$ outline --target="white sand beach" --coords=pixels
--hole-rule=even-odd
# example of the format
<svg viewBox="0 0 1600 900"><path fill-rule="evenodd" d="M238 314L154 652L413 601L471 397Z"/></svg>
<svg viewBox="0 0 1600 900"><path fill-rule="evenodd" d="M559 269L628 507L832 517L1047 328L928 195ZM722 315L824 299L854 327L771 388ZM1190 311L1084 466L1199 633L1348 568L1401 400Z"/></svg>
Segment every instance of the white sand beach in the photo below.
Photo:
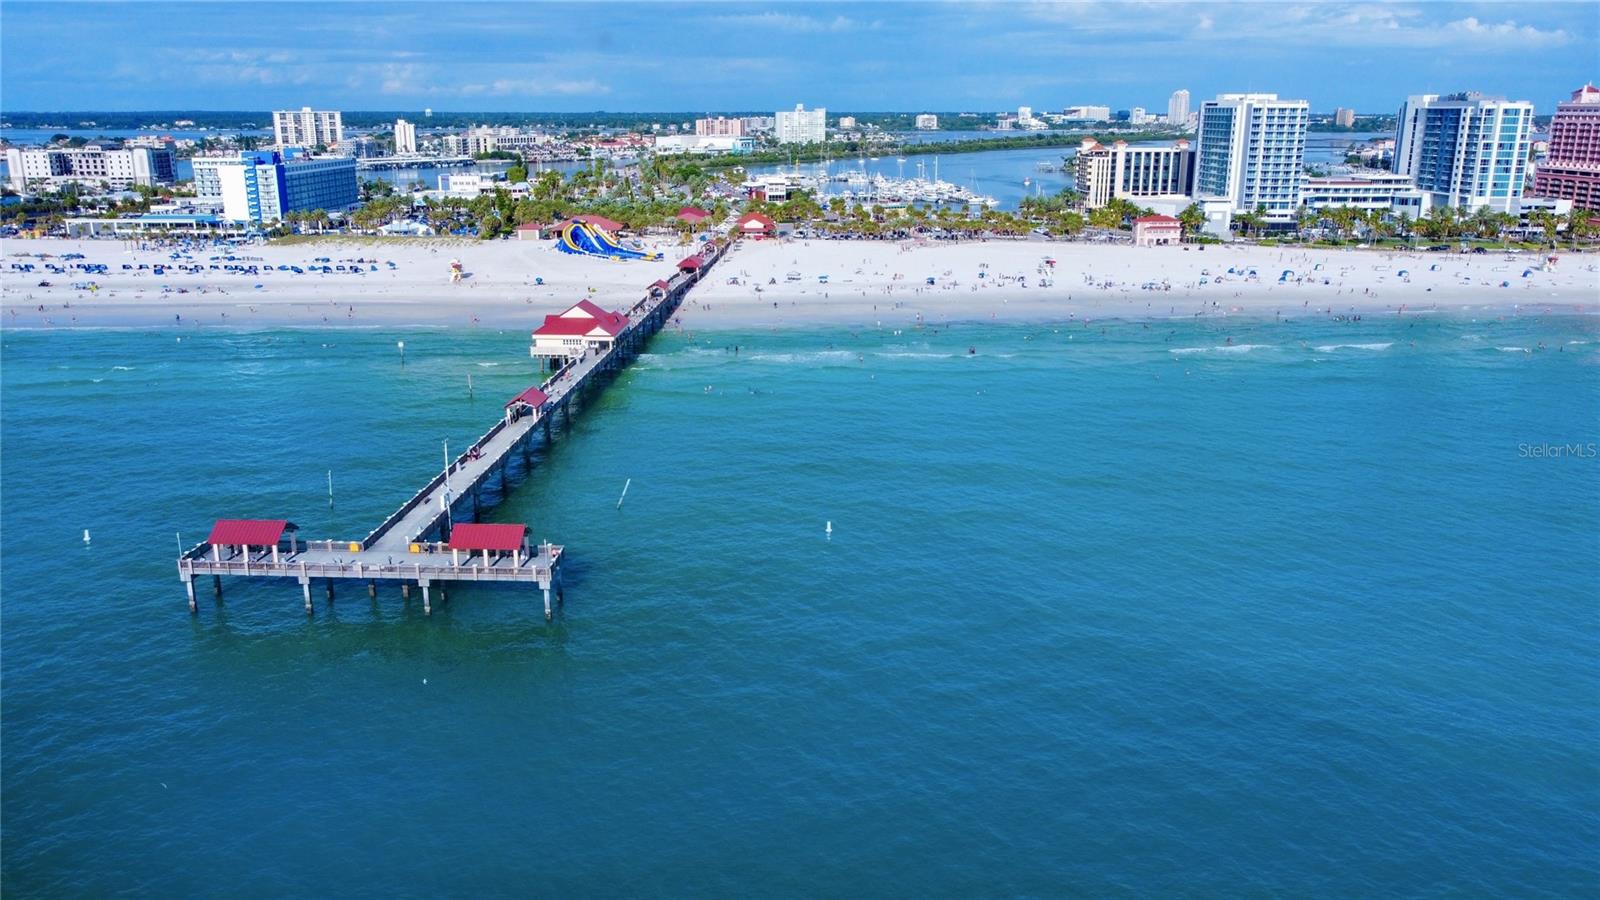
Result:
<svg viewBox="0 0 1600 900"><path fill-rule="evenodd" d="M625 307L643 295L651 281L671 276L687 248L675 241L644 241L645 249L663 253L662 261L620 261L561 253L551 241L481 241L409 239L382 241L339 240L187 251L188 259L173 259L180 250L112 240L0 240L0 313L5 327L218 326L245 328L283 326L524 325L589 295ZM104 264L108 273L51 272L45 265ZM194 274L173 268L156 275L155 265L204 267ZM462 262L463 279L452 284L451 260ZM259 267L256 274L226 271L228 265ZM310 271L327 258L332 273ZM18 272L13 266L33 264L33 272ZM82 254L85 258L63 261L66 254ZM278 269L299 266L302 274Z"/></svg>
<svg viewBox="0 0 1600 900"><path fill-rule="evenodd" d="M1362 249L1310 249L1223 245L1157 248L1053 242L892 243L816 241L742 242L691 295L684 314L704 327L716 324L766 325L824 321L868 326L955 321L1044 321L1074 318L1160 318L1201 315L1280 316L1417 312L1545 310L1592 313L1600 308L1600 253L1560 253L1547 271L1543 253L1382 252Z"/></svg>
<svg viewBox="0 0 1600 900"><path fill-rule="evenodd" d="M1022 241L928 242L785 240L741 243L692 293L679 315L684 327L702 329L828 324L894 326L959 321L1050 321L1077 318L1163 318L1200 315L1295 316L1312 314L1554 311L1592 313L1600 307L1600 254L1560 252L1548 268L1543 254L1475 254L1230 246L1138 248L1125 245ZM226 250L194 250L178 261L167 247L142 249L123 241L45 239L0 241L0 313L5 327L206 326L234 327L419 325L524 327L586 295L613 309L633 303L653 280L669 276L687 248L673 240L646 243L665 255L662 261L615 261L560 253L550 241L323 241L244 248L233 253L264 269L256 275L224 271ZM54 273L44 267L77 253L107 268L106 274ZM205 267L203 271L154 273L153 266L180 263ZM450 260L461 260L466 277L451 284ZM321 257L337 270L327 274L308 271ZM303 275L277 267L301 266Z"/></svg>

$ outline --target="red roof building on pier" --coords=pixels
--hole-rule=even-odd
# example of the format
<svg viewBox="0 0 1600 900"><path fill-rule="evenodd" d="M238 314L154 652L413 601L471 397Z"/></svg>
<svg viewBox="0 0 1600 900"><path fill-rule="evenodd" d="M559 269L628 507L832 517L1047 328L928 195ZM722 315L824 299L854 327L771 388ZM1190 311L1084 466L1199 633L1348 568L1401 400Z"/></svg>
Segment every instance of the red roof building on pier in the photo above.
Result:
<svg viewBox="0 0 1600 900"><path fill-rule="evenodd" d="M526 550L526 538L530 530L526 524L458 523L452 526L448 545L451 550L509 552Z"/></svg>
<svg viewBox="0 0 1600 900"><path fill-rule="evenodd" d="M680 272L692 273L697 271L703 266L704 262L703 258L698 255L692 255L685 258L678 263L677 267Z"/></svg>
<svg viewBox="0 0 1600 900"><path fill-rule="evenodd" d="M284 533L297 530L297 526L286 520L247 520L221 519L216 521L207 539L207 543L216 546L235 546L276 547Z"/></svg>
<svg viewBox="0 0 1600 900"><path fill-rule="evenodd" d="M549 399L548 395L536 386L531 386L520 393L504 405L507 409L520 404L528 406L536 411L545 404Z"/></svg>
<svg viewBox="0 0 1600 900"><path fill-rule="evenodd" d="M532 332L533 352L535 356L566 357L576 356L588 349L606 349L628 326L628 316L619 312L608 312L586 298L559 314L546 316L544 323Z"/></svg>

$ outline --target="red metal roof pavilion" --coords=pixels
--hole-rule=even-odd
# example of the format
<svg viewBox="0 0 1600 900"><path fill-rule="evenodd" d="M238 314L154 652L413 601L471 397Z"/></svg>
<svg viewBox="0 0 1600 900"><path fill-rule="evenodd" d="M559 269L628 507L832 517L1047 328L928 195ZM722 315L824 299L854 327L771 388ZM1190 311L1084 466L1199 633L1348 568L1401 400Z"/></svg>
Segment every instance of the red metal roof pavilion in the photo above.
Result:
<svg viewBox="0 0 1600 900"><path fill-rule="evenodd" d="M524 540L531 529L525 524L459 523L452 526L450 535L449 548L453 550L514 552L523 548Z"/></svg>
<svg viewBox="0 0 1600 900"><path fill-rule="evenodd" d="M698 255L692 255L685 258L678 263L677 267L680 271L691 272L700 269L703 265L704 261L702 257Z"/></svg>
<svg viewBox="0 0 1600 900"><path fill-rule="evenodd" d="M504 405L508 408L520 403L525 404L536 410L549 400L548 396L538 386L530 386Z"/></svg>
<svg viewBox="0 0 1600 900"><path fill-rule="evenodd" d="M298 527L286 520L245 520L221 519L216 521L206 542L215 546L246 546L275 547L285 531L295 531Z"/></svg>

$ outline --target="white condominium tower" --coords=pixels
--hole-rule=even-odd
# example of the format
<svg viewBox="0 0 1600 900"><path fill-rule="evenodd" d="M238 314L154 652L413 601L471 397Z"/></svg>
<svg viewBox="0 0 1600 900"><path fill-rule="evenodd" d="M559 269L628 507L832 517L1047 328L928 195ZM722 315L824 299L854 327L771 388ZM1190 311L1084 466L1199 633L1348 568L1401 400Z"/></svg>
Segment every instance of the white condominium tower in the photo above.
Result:
<svg viewBox="0 0 1600 900"><path fill-rule="evenodd" d="M1167 123L1175 126L1182 127L1186 124L1189 115L1190 93L1187 89L1181 89L1176 91L1170 96L1167 109Z"/></svg>
<svg viewBox="0 0 1600 900"><path fill-rule="evenodd" d="M394 132L395 154L415 154L417 151L416 132L414 124L410 123L403 119L398 119L395 124Z"/></svg>
<svg viewBox="0 0 1600 900"><path fill-rule="evenodd" d="M314 111L309 106L297 111L292 110L274 111L273 116L275 139L279 147L303 146L312 147L320 144L331 148L342 141L342 117L340 111Z"/></svg>
<svg viewBox="0 0 1600 900"><path fill-rule="evenodd" d="M1497 212L1515 213L1519 207L1527 172L1534 107L1531 102L1490 98L1472 92L1446 95L1419 95L1409 97L1399 111L1392 171L1412 177L1431 206L1447 205L1475 210L1486 206Z"/></svg>
<svg viewBox="0 0 1600 900"><path fill-rule="evenodd" d="M1293 220L1299 204L1299 189L1308 120L1308 103L1304 100L1280 100L1275 93L1222 94L1201 104L1197 137L1194 190L1197 200L1228 200L1234 214L1248 213L1265 206L1267 221L1280 222Z"/></svg>
<svg viewBox="0 0 1600 900"><path fill-rule="evenodd" d="M782 111L776 112L776 136L779 144L796 143L820 143L825 141L826 108L820 108L807 111L802 104L797 104L793 112Z"/></svg>

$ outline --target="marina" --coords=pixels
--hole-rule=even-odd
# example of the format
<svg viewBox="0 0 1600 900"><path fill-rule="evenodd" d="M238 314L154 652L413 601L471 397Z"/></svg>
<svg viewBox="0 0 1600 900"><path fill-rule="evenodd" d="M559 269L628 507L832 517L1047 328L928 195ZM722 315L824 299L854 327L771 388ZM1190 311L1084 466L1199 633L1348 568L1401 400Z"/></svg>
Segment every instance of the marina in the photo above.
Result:
<svg viewBox="0 0 1600 900"><path fill-rule="evenodd" d="M444 468L360 540L302 540L288 519L219 519L206 539L184 551L176 562L192 614L199 610L195 580L210 575L213 594L221 600L223 576L251 578L291 578L300 584L306 614L314 614L312 582L320 578L329 603L334 599L336 581L365 581L369 596L376 598L379 582L398 582L406 600L414 583L420 590L424 614L432 614L432 588L439 588L441 599L452 582L495 583L534 586L541 592L545 619L553 617L553 603L564 599L560 573L565 547L551 543L529 544L527 524L485 525L480 519L489 508L485 495L504 497L513 483L514 468L525 477L533 471L532 452L535 441L552 442L557 418L570 427L575 404L581 406L613 376L635 358L683 301L685 294L726 251L726 245L712 241L699 255L687 258L673 277L655 282L624 314L627 323L602 346L586 345L574 356L551 357L554 370L542 383L522 391L505 404L503 416L453 460L446 444ZM530 345L530 355L542 356Z"/></svg>

